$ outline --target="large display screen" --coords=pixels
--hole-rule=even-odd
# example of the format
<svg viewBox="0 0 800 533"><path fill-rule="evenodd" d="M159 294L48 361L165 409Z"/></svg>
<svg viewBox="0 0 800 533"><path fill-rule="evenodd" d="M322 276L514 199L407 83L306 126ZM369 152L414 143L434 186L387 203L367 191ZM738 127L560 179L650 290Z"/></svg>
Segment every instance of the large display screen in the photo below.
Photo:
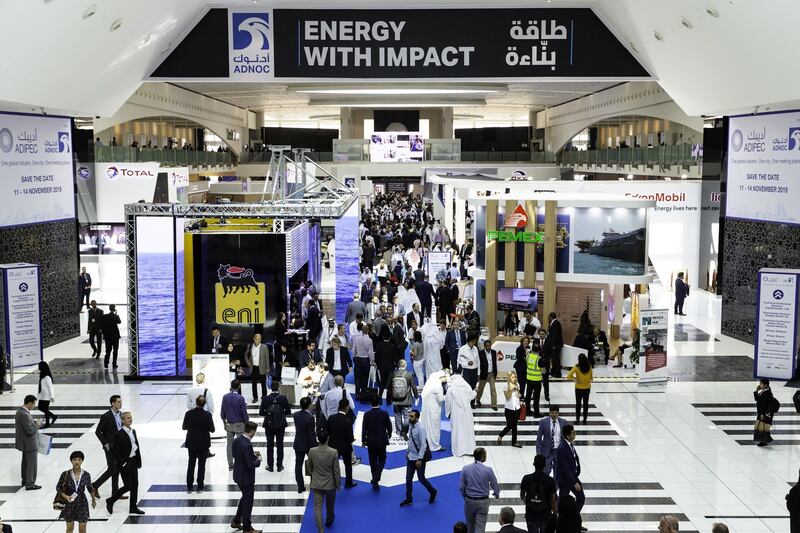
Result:
<svg viewBox="0 0 800 533"><path fill-rule="evenodd" d="M500 288L498 291L498 297L497 301L499 310L522 311L529 311L536 312L538 304L538 290L530 288Z"/></svg>
<svg viewBox="0 0 800 533"><path fill-rule="evenodd" d="M370 138L370 162L421 162L424 158L424 140L422 136L419 132L374 132Z"/></svg>
<svg viewBox="0 0 800 533"><path fill-rule="evenodd" d="M0 211L0 227L61 220L75 217L73 190L73 163L71 142L71 119L62 117L48 117L0 113L0 196L3 200L3 207Z"/></svg>

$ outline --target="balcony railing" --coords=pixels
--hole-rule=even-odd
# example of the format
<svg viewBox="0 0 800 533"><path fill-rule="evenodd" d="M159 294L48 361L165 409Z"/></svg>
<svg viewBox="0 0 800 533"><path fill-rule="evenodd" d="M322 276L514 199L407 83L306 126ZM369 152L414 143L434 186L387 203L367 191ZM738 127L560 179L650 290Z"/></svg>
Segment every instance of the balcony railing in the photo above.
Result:
<svg viewBox="0 0 800 533"><path fill-rule="evenodd" d="M568 150L560 152L556 157L558 164L584 164L601 165L605 164L614 165L636 164L657 165L690 165L702 163L702 156L698 156L696 150L693 157L693 146L688 144L661 146L651 148L643 147L589 150Z"/></svg>
<svg viewBox="0 0 800 533"><path fill-rule="evenodd" d="M114 146L93 146L95 162L156 162L169 165L180 166L215 166L222 165L229 166L235 164L236 156L230 152L220 152L174 149L162 149Z"/></svg>

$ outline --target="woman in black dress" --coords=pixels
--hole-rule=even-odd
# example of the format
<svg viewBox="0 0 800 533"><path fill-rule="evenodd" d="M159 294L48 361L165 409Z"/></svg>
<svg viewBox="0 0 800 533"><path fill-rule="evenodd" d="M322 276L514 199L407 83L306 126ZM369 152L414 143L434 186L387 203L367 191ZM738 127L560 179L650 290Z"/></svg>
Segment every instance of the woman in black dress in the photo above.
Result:
<svg viewBox="0 0 800 533"><path fill-rule="evenodd" d="M758 446L765 446L773 440L770 433L775 410L774 406L775 400L769 385L769 380L765 378L761 378L756 390L754 392L754 398L756 402L757 414L757 419L754 431L754 438Z"/></svg>
<svg viewBox="0 0 800 533"><path fill-rule="evenodd" d="M93 509L96 505L95 491L92 485L90 474L82 469L82 464L84 460L84 454L78 450L69 455L73 466L71 470L64 471L59 479L56 490L60 493L62 497L69 501L61 512L59 518L66 521L66 533L74 533L74 522L78 521L79 533L85 533L89 514L88 502L86 494L87 489L91 498Z"/></svg>

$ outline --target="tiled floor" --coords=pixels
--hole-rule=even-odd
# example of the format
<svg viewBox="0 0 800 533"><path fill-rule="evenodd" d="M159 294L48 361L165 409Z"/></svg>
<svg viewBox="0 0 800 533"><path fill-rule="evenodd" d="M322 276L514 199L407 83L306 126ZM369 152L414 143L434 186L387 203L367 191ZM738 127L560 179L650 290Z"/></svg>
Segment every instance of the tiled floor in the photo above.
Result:
<svg viewBox="0 0 800 533"><path fill-rule="evenodd" d="M668 344L671 374L678 380L669 382L665 393L639 389L628 370L614 370L621 380L597 382L592 390L589 424L577 428L587 499L583 522L593 531L654 531L662 514L675 514L681 521L681 531L710 531L712 522L723 521L736 533L790 532L784 497L800 466L800 419L790 402L793 390L776 383L773 390L784 406L776 419L776 445L764 448L747 445L753 417L751 367L752 347L719 334L719 298L694 290L685 307L688 317L678 317ZM35 377L18 371L15 392L0 396L0 496L0 515L21 533L62 532L65 525L53 521L58 514L51 510L52 490L60 472L67 468L69 452L81 449L87 456L86 469L97 477L106 466L92 427L112 393L122 394L125 408L132 410L145 462L140 474L141 506L147 513L144 517L128 517L120 503L110 517L101 504L93 512L89 531L115 532L226 532L238 498L225 463L224 439L211 444L217 456L209 461L207 479L211 492L187 494L183 488L186 460L180 423L184 410L183 383L126 383L123 379L127 364L122 343L119 374L105 373L100 362L90 360L85 336L46 350L47 360L55 360L56 400L51 408L62 417L51 431L58 446L48 457L39 457L39 482L45 489L34 492L18 491L19 453L13 450L13 411L25 394L35 393ZM532 470L534 421L529 419L521 428L522 449L496 445L495 436L503 424L502 411L487 409L488 390L483 399L485 405L474 413L477 442L489 449L489 464L494 468L503 487L500 501L492 501L489 531L497 531L496 516L503 504L522 512L517 493L520 477ZM297 495L293 478L294 454L287 449L283 473L258 470L255 514L257 527L276 532L300 531L303 516L307 514L306 495ZM460 505L432 509L417 507L413 516L449 524L463 518ZM428 477L434 482L458 471L470 458L444 457L429 464ZM574 412L572 384L559 382L551 384L551 396L568 419ZM386 472L381 484L389 488L403 483L404 471L394 468ZM669 307L670 295L653 286L653 307ZM392 522L380 525L383 532L408 531L408 527ZM355 479L369 481L369 466L356 465ZM372 524L360 529L339 527L339 531L373 531ZM613 374L604 367L597 367L598 376ZM255 441L263 447L262 432Z"/></svg>

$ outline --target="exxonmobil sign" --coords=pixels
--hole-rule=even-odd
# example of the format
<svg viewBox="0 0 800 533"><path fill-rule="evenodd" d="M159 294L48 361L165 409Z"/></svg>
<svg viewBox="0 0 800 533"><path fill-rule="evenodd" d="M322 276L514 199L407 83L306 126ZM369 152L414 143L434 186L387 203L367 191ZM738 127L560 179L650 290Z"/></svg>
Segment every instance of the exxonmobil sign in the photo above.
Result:
<svg viewBox="0 0 800 533"><path fill-rule="evenodd" d="M686 192L675 192L671 193L657 192L652 194L630 193L625 193L625 196L640 199L653 200L657 202L686 202Z"/></svg>

